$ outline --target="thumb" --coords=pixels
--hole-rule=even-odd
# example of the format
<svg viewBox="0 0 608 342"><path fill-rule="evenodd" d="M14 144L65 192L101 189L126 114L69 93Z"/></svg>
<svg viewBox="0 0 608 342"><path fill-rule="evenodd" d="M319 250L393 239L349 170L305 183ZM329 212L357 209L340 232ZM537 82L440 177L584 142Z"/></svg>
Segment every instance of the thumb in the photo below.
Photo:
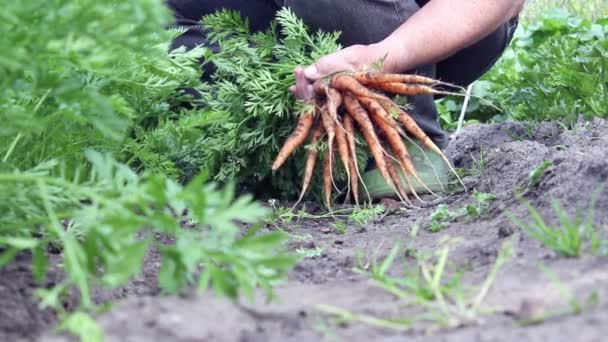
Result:
<svg viewBox="0 0 608 342"><path fill-rule="evenodd" d="M308 79L312 81L315 81L324 77L319 71L316 65L314 64L304 69L304 76Z"/></svg>

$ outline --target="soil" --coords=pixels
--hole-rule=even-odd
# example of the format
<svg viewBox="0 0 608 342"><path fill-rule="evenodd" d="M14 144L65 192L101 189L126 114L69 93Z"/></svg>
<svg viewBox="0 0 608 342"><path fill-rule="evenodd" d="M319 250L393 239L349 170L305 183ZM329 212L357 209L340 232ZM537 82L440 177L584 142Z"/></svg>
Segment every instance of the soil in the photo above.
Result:
<svg viewBox="0 0 608 342"><path fill-rule="evenodd" d="M469 192L457 191L420 209L403 210L393 207L387 214L363 227L350 229L340 236L331 226L332 220L302 220L283 228L293 236L290 249L308 252L308 256L290 272L289 281L276 288L278 300L267 304L262 296L254 303L234 303L208 294L186 297L160 297L153 278L161 260L153 252L148 256L143 277L124 288L110 293L98 293L98 301L122 298L111 311L100 315L98 319L109 341L403 341L603 341L608 334L608 251L602 247L593 255L586 250L580 258L567 258L560 256L523 232L507 217L508 213L528 223L532 217L515 193L520 191L550 225L557 223L552 207L553 200L559 200L569 215L588 212L591 198L596 197L593 221L600 235L608 231L608 177L608 122L597 120L568 130L556 123L545 123L535 126L518 123L469 125L445 150L456 166L470 171L464 179ZM406 319L420 316L420 306L406 305L366 277L352 270L369 262L376 256L379 261L388 254L396 242L401 242L408 250L429 251L437 250L447 236L460 238L459 242L451 246L450 263L466 269L462 283L472 288L481 284L494 264L504 243L513 241L515 252L498 274L482 306L493 310L449 327L420 323L405 331L377 327L355 320L340 322L320 311L318 305L328 305L373 317ZM49 329L54 319L52 313L38 310L29 298L35 282L31 279L27 256L19 258L0 273L0 341L28 340L69 341L67 337L54 335ZM431 215L441 202L454 211L474 202L473 189L497 196L480 217L459 217L438 233L427 231ZM544 161L553 162L534 187L528 186L530 172ZM412 258L405 255L390 270L391 275L399 275L403 267L412 269ZM521 320L541 317L559 311L533 325L522 325ZM573 298L580 304L580 311L571 310ZM411 235L413 227L420 227L415 238ZM538 264L544 265L551 273L543 272Z"/></svg>

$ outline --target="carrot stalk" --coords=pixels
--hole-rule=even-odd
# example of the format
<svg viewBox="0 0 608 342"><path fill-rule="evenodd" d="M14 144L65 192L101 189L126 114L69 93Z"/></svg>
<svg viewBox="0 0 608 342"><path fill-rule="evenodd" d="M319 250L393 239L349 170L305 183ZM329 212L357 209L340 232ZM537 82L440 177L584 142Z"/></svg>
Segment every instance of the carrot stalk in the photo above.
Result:
<svg viewBox="0 0 608 342"><path fill-rule="evenodd" d="M277 171L284 163L289 157L307 138L313 124L314 120L314 116L310 113L302 113L299 117L297 125L295 129L287 139L283 146L280 150L272 166L272 171Z"/></svg>

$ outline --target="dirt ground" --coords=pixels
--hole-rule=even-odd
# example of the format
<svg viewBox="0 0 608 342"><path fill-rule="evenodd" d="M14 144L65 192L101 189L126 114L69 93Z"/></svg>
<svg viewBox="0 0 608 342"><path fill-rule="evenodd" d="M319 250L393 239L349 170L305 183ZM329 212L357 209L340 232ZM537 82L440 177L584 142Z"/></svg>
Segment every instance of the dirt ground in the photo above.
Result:
<svg viewBox="0 0 608 342"><path fill-rule="evenodd" d="M255 303L233 303L207 295L184 297L159 297L153 280L160 261L152 252L148 257L143 277L121 290L98 295L98 300L122 298L111 311L100 316L99 321L110 341L404 341L604 341L608 335L608 272L606 251L595 256L586 253L580 258L570 259L559 256L522 232L506 216L507 211L524 220L530 220L530 215L514 194L515 188L527 186L530 172L544 161L552 162L537 186L524 194L550 224L557 222L551 207L553 199L559 199L571 216L579 209L587 211L592 194L597 196L594 223L604 234L608 228L608 190L601 187L608 184L608 122L597 120L568 131L556 123L546 123L536 126L514 123L469 126L451 142L447 152L456 167L471 170L465 180L468 189L493 194L498 198L477 218L461 217L452 222L442 232L432 233L426 229L438 202L421 209L403 210L395 209L362 229L351 229L340 236L331 227L332 220L303 220L283 228L295 237L290 245L294 250L305 251L308 256L291 271L288 282L277 288L278 301L267 304L262 297ZM492 267L503 243L514 240L515 254L500 271L482 306L496 310L454 327L444 328L426 324L414 324L412 329L401 331L375 327L358 321L338 322L319 310L317 305L329 305L361 314L384 318L410 318L419 315L420 307L403 304L368 278L352 271L362 256L384 258L397 241L417 251L436 251L445 236L461 238L461 242L452 247L449 262L467 269L462 282L470 286L481 284ZM28 260L25 256L0 272L0 341L28 340L67 341L66 337L54 335L48 330L53 321L52 313L38 311L28 299L33 282L29 273ZM579 314L568 312L553 316L535 325L521 325L518 320L567 308L572 297L583 305ZM440 201L454 211L473 202L472 192L460 192L448 195ZM389 272L396 274L411 261L404 255ZM552 271L559 280L555 281L539 268L539 262ZM414 226L420 227L416 237L410 237ZM596 298L593 304L585 305L587 298Z"/></svg>

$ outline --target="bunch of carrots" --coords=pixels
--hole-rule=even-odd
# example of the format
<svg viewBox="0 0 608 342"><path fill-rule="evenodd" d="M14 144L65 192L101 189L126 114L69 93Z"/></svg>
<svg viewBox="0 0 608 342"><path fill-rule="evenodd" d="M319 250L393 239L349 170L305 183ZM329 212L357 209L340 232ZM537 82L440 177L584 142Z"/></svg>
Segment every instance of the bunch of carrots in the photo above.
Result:
<svg viewBox="0 0 608 342"><path fill-rule="evenodd" d="M399 175L398 168L403 174L410 194L422 202L412 185L412 178L422 185L428 192L433 193L417 174L408 151L402 138L410 139L408 134L415 138L427 149L438 154L454 172L446 156L423 131L406 111L395 103L386 93L413 96L431 94L454 94L441 90L435 89L434 86L454 86L431 78L416 75L379 73L381 72L358 72L350 74L338 74L324 80L317 81L314 86L316 96L311 106L299 115L297 126L281 148L272 166L273 171L278 170L295 150L310 136L310 144L317 145L326 135L328 148L323 165L323 181L324 199L327 206L331 208L334 157L336 150L349 182L347 199L351 192L355 202L359 206L359 182L360 174L356 159L355 125L357 126L368 146L379 171L385 181L405 203L412 205ZM310 184L318 155L318 150L313 148L307 154L302 188L298 202L303 198ZM379 135L383 137L392 154L386 150L380 140Z"/></svg>

